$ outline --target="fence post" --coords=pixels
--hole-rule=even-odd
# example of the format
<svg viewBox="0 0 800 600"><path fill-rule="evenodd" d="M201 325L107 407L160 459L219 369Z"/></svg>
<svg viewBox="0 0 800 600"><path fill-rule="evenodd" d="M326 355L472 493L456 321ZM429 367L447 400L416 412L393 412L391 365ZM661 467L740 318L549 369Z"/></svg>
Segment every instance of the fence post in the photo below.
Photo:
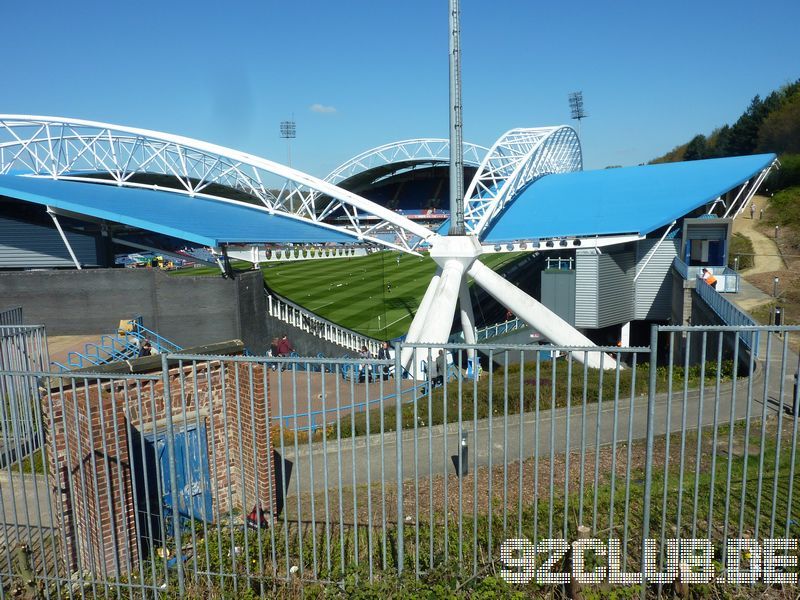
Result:
<svg viewBox="0 0 800 600"><path fill-rule="evenodd" d="M161 355L162 369L163 393L167 423L167 438L166 442L169 461L171 466L170 471L170 485L172 496L172 523L175 546L175 556L180 597L185 594L184 572L180 526L180 521L177 504L178 493L174 442L175 436L169 378L169 367L166 353Z"/></svg>
<svg viewBox="0 0 800 600"><path fill-rule="evenodd" d="M397 573L402 575L404 563L404 512L403 489L403 457L402 434L402 403L401 388L402 372L401 353L402 347L399 343L395 351L395 399L396 451L397 502ZM415 527L420 526L415 522Z"/></svg>
<svg viewBox="0 0 800 600"><path fill-rule="evenodd" d="M643 501L642 536L642 550L643 552L649 534L650 504L651 498L654 431L656 383L658 329L658 325L651 325L650 354L646 432L646 454ZM646 562L642 560L642 576L641 599L645 600L647 587L645 568Z"/></svg>

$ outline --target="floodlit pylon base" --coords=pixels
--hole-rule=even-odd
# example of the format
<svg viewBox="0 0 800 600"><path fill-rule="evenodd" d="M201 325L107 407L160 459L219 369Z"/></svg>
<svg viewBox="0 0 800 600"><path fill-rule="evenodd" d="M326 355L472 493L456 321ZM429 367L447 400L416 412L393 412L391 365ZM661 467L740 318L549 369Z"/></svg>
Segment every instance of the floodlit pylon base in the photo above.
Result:
<svg viewBox="0 0 800 600"><path fill-rule="evenodd" d="M406 336L406 343L439 345L447 343L455 314L457 302L460 298L460 313L465 340L469 344L475 344L474 320L467 288L467 276L518 317L553 343L560 346L595 347L594 343L555 313L477 260L482 251L481 246L476 236L437 236L431 240L431 256L440 268L430 283ZM401 356L402 363L415 379L426 379L425 364L434 360L438 353L436 349L424 346L417 348L404 347ZM573 351L573 355L576 360L587 363L591 368L616 369L616 361L608 355L601 361L601 352Z"/></svg>

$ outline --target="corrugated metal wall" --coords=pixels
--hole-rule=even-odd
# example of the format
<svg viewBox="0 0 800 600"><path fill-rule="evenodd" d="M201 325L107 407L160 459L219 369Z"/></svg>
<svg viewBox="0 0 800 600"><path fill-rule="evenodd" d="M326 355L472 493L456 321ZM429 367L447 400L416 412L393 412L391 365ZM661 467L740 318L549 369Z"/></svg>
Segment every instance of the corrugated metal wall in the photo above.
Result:
<svg viewBox="0 0 800 600"><path fill-rule="evenodd" d="M680 240L664 240L656 250L658 239L646 239L637 243L636 262L636 270L638 271L651 254L652 256L637 280L635 284L635 319L660 320L668 321L671 317L672 305L672 278L669 274L673 260L677 255L679 250Z"/></svg>
<svg viewBox="0 0 800 600"><path fill-rule="evenodd" d="M57 230L53 228L0 217L0 268L40 268L75 267ZM65 232L81 265L92 266L98 265L96 241L93 237L71 232Z"/></svg>
<svg viewBox="0 0 800 600"><path fill-rule="evenodd" d="M576 252L576 271L575 288L576 292L575 311L575 327L583 327L596 328L598 320L598 261L599 255L592 249L583 250L579 248Z"/></svg>
<svg viewBox="0 0 800 600"><path fill-rule="evenodd" d="M598 328L625 323L634 319L634 286L633 282L635 259L633 250L621 251L605 251L599 255L593 250L577 250L576 255L576 318L575 325L579 327Z"/></svg>
<svg viewBox="0 0 800 600"><path fill-rule="evenodd" d="M625 323L634 319L634 282L633 282L635 262L634 249L623 252L605 252L599 256L598 327L605 327L611 325Z"/></svg>

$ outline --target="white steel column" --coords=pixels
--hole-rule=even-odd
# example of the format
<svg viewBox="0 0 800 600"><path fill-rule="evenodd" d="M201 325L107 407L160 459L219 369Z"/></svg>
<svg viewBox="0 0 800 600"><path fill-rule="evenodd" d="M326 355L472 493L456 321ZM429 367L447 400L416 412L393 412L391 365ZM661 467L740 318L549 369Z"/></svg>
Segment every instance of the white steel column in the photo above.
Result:
<svg viewBox="0 0 800 600"><path fill-rule="evenodd" d="M437 344L447 343L452 326L459 290L464 272L464 266L459 260L453 259L445 262L431 302L426 312L418 334L417 339L406 340L413 342ZM437 351L430 352L426 349L408 349L400 356L405 368L409 369L414 378L421 378L420 361L435 358ZM408 361L414 356L413 361L409 366Z"/></svg>
<svg viewBox="0 0 800 600"><path fill-rule="evenodd" d="M461 322L465 343L472 345L477 343L474 317L469 290L466 279L463 277L459 291L459 301ZM475 350L469 350L469 358L474 358Z"/></svg>
<svg viewBox="0 0 800 600"><path fill-rule="evenodd" d="M630 347L630 334L631 322L626 322L628 323L623 324L621 329L620 346L623 347Z"/></svg>
<svg viewBox="0 0 800 600"><path fill-rule="evenodd" d="M441 268L437 268L436 272L432 278L417 310L406 335L405 341L409 343L414 343L418 342L420 333L423 329L428 312L436 296L436 291L438 287L442 272ZM412 348L403 347L401 354L401 363L405 368L409 368L409 361L413 352Z"/></svg>
<svg viewBox="0 0 800 600"><path fill-rule="evenodd" d="M52 219L60 235L77 270L81 270L82 268L64 232L61 227L56 215L52 208L49 205L47 208L47 212Z"/></svg>
<svg viewBox="0 0 800 600"><path fill-rule="evenodd" d="M556 314L496 273L479 261L475 261L469 269L468 274L485 290L499 302L511 310L514 314L555 344L565 346L582 346L591 347L596 346L593 342ZM587 364L593 368L600 368L600 352L590 352L585 354L579 350L572 353L575 359L583 362L585 355ZM616 361L607 355L602 363L605 369L616 368Z"/></svg>

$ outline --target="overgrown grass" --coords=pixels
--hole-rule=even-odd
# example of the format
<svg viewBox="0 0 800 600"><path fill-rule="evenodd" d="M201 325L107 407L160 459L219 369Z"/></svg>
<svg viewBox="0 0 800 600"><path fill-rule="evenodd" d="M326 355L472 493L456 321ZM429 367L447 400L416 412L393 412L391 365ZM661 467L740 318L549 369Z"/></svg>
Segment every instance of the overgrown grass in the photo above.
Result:
<svg viewBox="0 0 800 600"><path fill-rule="evenodd" d="M776 193L770 199L767 212L767 224L771 229L778 225L781 230L781 236L789 242L790 247L794 250L800 248L800 186L786 188Z"/></svg>
<svg viewBox="0 0 800 600"><path fill-rule="evenodd" d="M599 482L589 479L582 492L551 494L546 481L540 481L540 494L519 503L513 488L504 512L499 489L478 501L490 510L456 512L456 507L428 514L426 497L419 524L404 519L404 575L397 576L399 531L395 505L389 505L387 521L382 521L378 503L374 501L372 526L352 520L325 519L319 502L316 523L291 515L279 517L272 528L254 530L223 524L196 527L194 536L185 532L183 539L188 597L251 598L263 593L269 597L352 598L513 598L552 593L554 587L535 584L508 586L499 576L501 543L514 536L532 541L555 537L576 540L578 525L589 525L592 537L622 539L623 571L637 572L641 567L641 539L643 530L645 470L639 465L631 468L629 478L622 477L624 465L616 465L620 476L611 481L606 473ZM721 571L725 537L800 537L800 522L790 519L800 490L800 479L792 469L784 429L783 460L776 463L776 426L773 420L763 424L753 421L746 438L744 425L706 429L700 437L694 432L671 434L669 453L665 451L667 438L656 438L657 461L653 464L649 528L649 538L711 538L716 572ZM693 597L767 597L771 589L764 586L733 587L711 583L692 585ZM604 585L584 587L585 597L624 597L639 592L639 587L617 588ZM165 573L163 556L143 564L144 584L164 581ZM176 592L176 573L172 569L162 597L171 598ZM119 581L121 598L134 593L125 587L138 579ZM605 564L605 558L588 553L589 565ZM371 490L361 487L356 491L362 503ZM644 452L643 443L632 446L634 457ZM683 444L687 449L682 463L677 449ZM566 571L568 566L562 560L553 571ZM728 433L736 442L728 453ZM451 487L458 481L451 475ZM324 585L317 581L338 582Z"/></svg>
<svg viewBox="0 0 800 600"><path fill-rule="evenodd" d="M738 270L744 270L750 268L754 265L754 249L751 240L746 236L740 233L735 233L730 240L730 246L728 256L728 266L735 269L737 265L736 259L738 258Z"/></svg>
<svg viewBox="0 0 800 600"><path fill-rule="evenodd" d="M47 474L46 457L41 449L37 449L21 460L11 465L10 467L12 471L18 473L43 475Z"/></svg>
<svg viewBox="0 0 800 600"><path fill-rule="evenodd" d="M568 398L571 406L580 406L585 395L588 404L612 400L616 397L623 398L647 395L649 364L638 365L636 370L602 371L575 363L570 376L565 362L539 362L538 371L534 362L497 369L491 374L484 374L480 381L463 380L461 397L457 382L451 380L447 386L447 401L443 401L445 393L445 387L435 388L428 394L413 403L402 405L402 422L404 430L414 428L416 407L417 426L437 425L454 422L460 413L464 421L506 414L543 410L566 407ZM341 420L341 435L347 437L354 433L358 436L381 431L380 410L345 415ZM395 431L395 406L386 406L383 410L383 432ZM666 392L669 384L667 367L658 367L656 375L656 392ZM691 390L699 387L702 366L698 364L689 367L687 384ZM683 366L672 366L672 388L677 391L683 388L685 375ZM705 365L705 383L708 387L716 384L717 362L710 362ZM720 382L729 382L733 374L733 363L729 359L721 364ZM336 435L335 427L328 427L327 436ZM322 431L314 437L322 439Z"/></svg>

